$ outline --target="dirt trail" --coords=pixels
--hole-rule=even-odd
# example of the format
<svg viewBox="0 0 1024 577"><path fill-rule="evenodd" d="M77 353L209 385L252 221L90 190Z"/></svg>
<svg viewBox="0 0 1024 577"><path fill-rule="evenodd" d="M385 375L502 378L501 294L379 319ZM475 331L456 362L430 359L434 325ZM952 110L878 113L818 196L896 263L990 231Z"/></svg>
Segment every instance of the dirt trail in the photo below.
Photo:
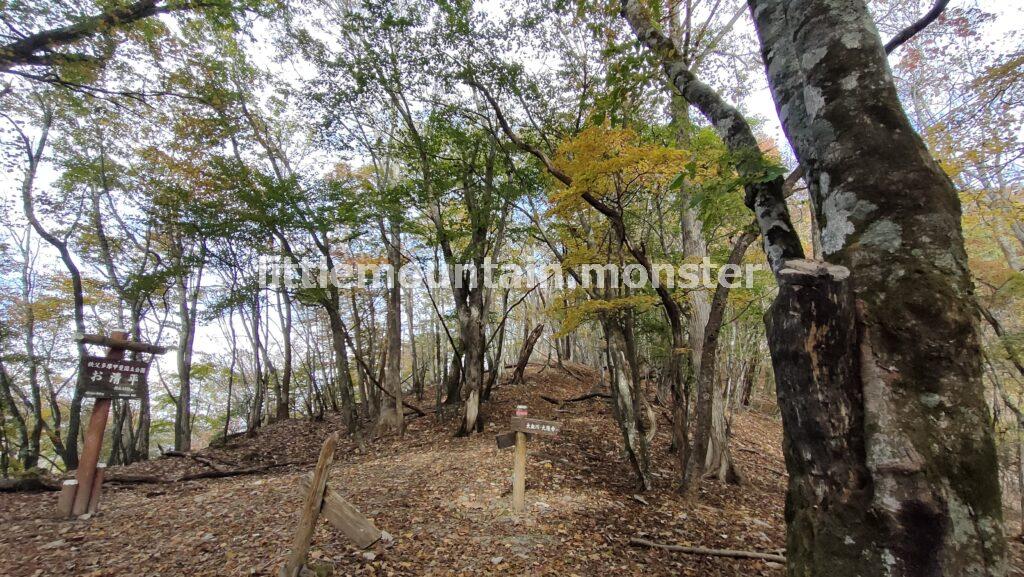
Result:
<svg viewBox="0 0 1024 577"><path fill-rule="evenodd" d="M412 420L405 438L373 441L360 451L351 441L342 442L328 483L396 538L391 547L357 551L337 532L321 521L309 557L322 575L783 575L781 567L762 561L701 557L630 547L629 537L706 547L774 551L784 547L783 496L785 481L777 418L746 412L736 416L734 454L748 482L740 488L707 481L696 504L674 494L666 425L655 442L658 489L639 496L622 457L607 401L599 398L557 407L539 397L571 398L591 389L594 374L574 369L582 378L552 368L531 367L523 386L498 388L488 407L487 433L470 438L451 438L451 423L439 424L431 417ZM0 495L0 573L13 576L275 575L285 556L299 505L298 480L312 465L278 469L266 474L158 485L108 486L100 515L86 521L54 520L55 493ZM313 461L323 438L340 424L332 419L321 423L293 420L268 426L254 438L236 438L225 448L203 451L204 455L233 462ZM493 435L506 426L514 404L528 402L532 415L564 422L559 439L530 441L526 514L514 518L508 511L512 452L496 450ZM111 472L175 476L204 467L189 459L158 459Z"/></svg>

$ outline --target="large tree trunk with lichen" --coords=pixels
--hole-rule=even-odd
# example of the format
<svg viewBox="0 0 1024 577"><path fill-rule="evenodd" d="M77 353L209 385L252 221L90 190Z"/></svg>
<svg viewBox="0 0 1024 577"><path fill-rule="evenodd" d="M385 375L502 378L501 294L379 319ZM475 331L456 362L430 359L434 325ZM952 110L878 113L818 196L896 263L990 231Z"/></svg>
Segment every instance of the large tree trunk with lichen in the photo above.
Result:
<svg viewBox="0 0 1024 577"><path fill-rule="evenodd" d="M790 475L788 558L790 575L1000 575L1005 571L1000 498L994 442L981 379L981 357L957 193L910 124L898 100L883 46L864 2L749 0L780 118L807 177L822 235L823 256L834 266L780 276L780 295L771 312L770 340L783 413Z"/></svg>

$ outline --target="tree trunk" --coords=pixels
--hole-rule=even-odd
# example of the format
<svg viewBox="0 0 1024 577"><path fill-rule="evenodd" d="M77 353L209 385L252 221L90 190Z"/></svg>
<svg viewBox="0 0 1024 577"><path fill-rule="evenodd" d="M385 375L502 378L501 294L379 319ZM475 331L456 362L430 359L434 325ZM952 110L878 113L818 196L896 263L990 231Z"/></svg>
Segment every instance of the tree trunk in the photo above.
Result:
<svg viewBox="0 0 1024 577"><path fill-rule="evenodd" d="M356 375L362 410L364 419L368 421L375 410L372 406L372 396L370 392L370 388L367 383L367 376L364 368L361 363L357 363L356 370ZM354 287L353 287L350 292L350 299L352 308L354 337L354 355L360 356L364 353L363 342L363 329Z"/></svg>
<svg viewBox="0 0 1024 577"><path fill-rule="evenodd" d="M514 385L522 382L524 372L532 354L535 345L542 334L545 327L545 324L538 324L529 334L523 343L518 358L511 382Z"/></svg>
<svg viewBox="0 0 1024 577"><path fill-rule="evenodd" d="M391 284L387 290L386 330L387 354L383 383L390 395L381 395L381 407L378 418L377 435L385 429L393 429L400 437L404 431L404 408L402 402L401 370L402 344L401 326L402 308L402 288L398 272L401 266L401 240L397 222L391 221L386 229L382 220L381 231L387 246L388 262L392 269Z"/></svg>
<svg viewBox="0 0 1024 577"><path fill-rule="evenodd" d="M697 380L697 397L695 437L689 465L686 470L687 475L686 486L693 491L705 471L710 471L723 480L738 481L739 477L728 453L728 442L725 421L725 401L714 391L717 374L718 341L723 322L730 288L723 283L719 283L715 291L703 333L702 354ZM739 265L748 247L757 237L756 233L748 231L739 237L731 250L727 265Z"/></svg>
<svg viewBox="0 0 1024 577"><path fill-rule="evenodd" d="M131 429L131 421L129 417L127 430L131 433L132 440L126 447L129 462L145 461L149 459L151 416L150 387L147 381L142 388L142 394L139 401L138 418L135 429ZM133 306L131 313L131 334L137 342L142 340L141 326L142 322L141 302ZM134 353L132 357L138 359L139 353Z"/></svg>
<svg viewBox="0 0 1024 577"><path fill-rule="evenodd" d="M751 403L751 398L755 379L757 375L757 370L760 363L760 358L757 350L747 365L742 377L739 398L740 406L745 407L749 407Z"/></svg>
<svg viewBox="0 0 1024 577"><path fill-rule="evenodd" d="M345 329L336 305L332 307L328 306L326 308L330 324L333 350L337 375L337 380L341 401L342 418L349 434L354 434L358 428L358 421L355 411L350 369L345 341ZM336 297L333 302L337 303Z"/></svg>
<svg viewBox="0 0 1024 577"><path fill-rule="evenodd" d="M22 300L24 308L25 351L28 363L28 378L31 394L33 423L28 435L28 444L22 447L22 462L25 470L36 467L39 461L41 437L44 423L42 409L42 399L35 348L35 314L32 290L33 282L32 273L31 232L26 231L23 255L24 260L22 270ZM31 187L31 179L26 184Z"/></svg>
<svg viewBox="0 0 1024 577"><path fill-rule="evenodd" d="M190 311L187 283L183 274L178 278L178 289L180 294L179 309L180 326L178 347L176 351L176 358L179 381L179 391L176 408L176 414L174 428L174 448L178 451L189 451L191 447L191 382L192 344L194 340L195 324L195 311Z"/></svg>
<svg viewBox="0 0 1024 577"><path fill-rule="evenodd" d="M460 394L462 379L462 354L458 351L453 351L450 363L447 364L446 396L445 401L445 405L458 405L461 401Z"/></svg>
<svg viewBox="0 0 1024 577"><path fill-rule="evenodd" d="M260 325L260 315L259 296L255 295L250 303L252 328L251 334L253 351L254 394L250 411L249 433L253 433L261 426L263 415L262 410L265 391L265 380L261 364Z"/></svg>
<svg viewBox="0 0 1024 577"><path fill-rule="evenodd" d="M276 402L276 420L284 420L290 417L291 398L291 384L293 368L293 353L291 341L292 329L292 318L291 303L286 292L282 289L278 296L278 312L283 324L282 330L283 336L283 367Z"/></svg>
<svg viewBox="0 0 1024 577"><path fill-rule="evenodd" d="M424 394L424 383L423 374L418 370L419 362L417 353L416 338L414 319L414 288L411 286L405 288L405 304L411 361L412 371L413 388L417 401L422 401Z"/></svg>
<svg viewBox="0 0 1024 577"><path fill-rule="evenodd" d="M179 343L176 357L179 380L179 392L175 424L175 450L186 451L191 449L192 416L191 409L191 374L193 350L198 311L198 299L202 276L202 264L194 271L195 277L194 286L190 288L187 277L182 273L177 280L180 299L179 304L179 316L181 325L179 333ZM179 246L179 266L181 263L181 250ZM201 251L205 256L205 246Z"/></svg>
<svg viewBox="0 0 1024 577"><path fill-rule="evenodd" d="M463 353L463 362L461 396L463 403L463 421L459 433L468 435L482 430L482 420L478 420L482 393L485 344L484 340L482 286L470 289L468 302L458 308L460 335Z"/></svg>
<svg viewBox="0 0 1024 577"><path fill-rule="evenodd" d="M84 292L81 274L71 254L66 241L60 239L46 230L36 216L34 209L34 200L32 194L32 186L23 186L22 191L23 210L32 227L43 239L57 250L63 263L69 274L72 284L73 308L76 332L86 334L86 328L84 317ZM75 469L78 464L78 442L80 434L82 405L83 399L80 388L76 386L70 406L65 458L65 464L68 469ZM52 122L52 110L46 109L44 116L44 120L35 151L27 151L36 158L29 166L33 178L45 147L50 126ZM78 343L77 347L80 358L87 353L84 343Z"/></svg>
<svg viewBox="0 0 1024 577"><path fill-rule="evenodd" d="M18 459L24 463L29 460L27 453L29 450L29 432L24 418L17 406L12 390L15 385L12 381L1 359L0 360L0 404L2 404L3 414L9 414L13 418L15 426L19 439L19 448Z"/></svg>
<svg viewBox="0 0 1024 577"><path fill-rule="evenodd" d="M821 229L823 256L840 267L797 267L811 274L782 272L779 300L772 306L769 336L783 416L790 473L788 558L790 575L1001 575L1005 570L1000 491L992 429L983 392L977 322L955 187L930 155L901 108L880 39L864 2L750 0L773 95L787 134L806 173ZM820 435L822 429L841 434Z"/></svg>

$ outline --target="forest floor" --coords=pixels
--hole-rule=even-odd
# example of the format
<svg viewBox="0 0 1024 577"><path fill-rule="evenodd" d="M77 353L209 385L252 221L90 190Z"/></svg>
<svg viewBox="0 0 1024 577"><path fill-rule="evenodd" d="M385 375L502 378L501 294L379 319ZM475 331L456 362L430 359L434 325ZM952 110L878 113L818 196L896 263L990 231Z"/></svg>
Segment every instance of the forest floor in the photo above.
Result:
<svg viewBox="0 0 1024 577"><path fill-rule="evenodd" d="M705 480L697 499L687 500L673 491L674 459L667 454L668 427L662 419L654 449L657 489L640 495L619 448L620 440L606 400L598 398L556 406L540 396L568 399L590 391L596 375L574 365L571 372L532 365L522 386L498 386L488 406L487 433L469 438L452 438L453 423L438 423L432 415L411 420L404 438L386 437L359 445L343 436L328 483L395 539L392 543L358 551L337 531L321 520L308 559L319 575L557 575L561 577L601 575L783 575L782 567L772 562L700 556L629 546L632 536L672 544L778 553L784 546L784 465L781 450L781 426L777 416L749 410L735 415L732 453L746 479L741 487ZM290 420L269 425L252 437L233 437L225 446L197 451L205 462L256 465L295 463L252 475L157 484L111 484L105 487L100 513L87 520L55 520L56 493L0 494L0 573L14 577L83 576L276 575L288 551L301 502L298 479L311 470L324 437L342 427L335 417L321 422ZM531 416L562 421L562 432L556 439L531 439L527 473L527 512L515 517L509 511L512 452L497 450L493 435L506 429L515 404L529 404ZM211 467L192 458L162 458L108 470L108 476L151 475L172 478ZM1020 540L1013 540L1015 575L1024 576Z"/></svg>

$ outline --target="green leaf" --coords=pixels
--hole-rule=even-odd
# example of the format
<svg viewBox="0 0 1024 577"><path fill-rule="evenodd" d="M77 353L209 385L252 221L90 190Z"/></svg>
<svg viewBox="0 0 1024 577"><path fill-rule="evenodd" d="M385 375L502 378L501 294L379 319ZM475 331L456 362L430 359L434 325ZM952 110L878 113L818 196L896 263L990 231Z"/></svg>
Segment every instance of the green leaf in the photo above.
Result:
<svg viewBox="0 0 1024 577"><path fill-rule="evenodd" d="M681 189L686 179L687 175L685 172L679 174L672 182L670 185L670 190L677 190Z"/></svg>

